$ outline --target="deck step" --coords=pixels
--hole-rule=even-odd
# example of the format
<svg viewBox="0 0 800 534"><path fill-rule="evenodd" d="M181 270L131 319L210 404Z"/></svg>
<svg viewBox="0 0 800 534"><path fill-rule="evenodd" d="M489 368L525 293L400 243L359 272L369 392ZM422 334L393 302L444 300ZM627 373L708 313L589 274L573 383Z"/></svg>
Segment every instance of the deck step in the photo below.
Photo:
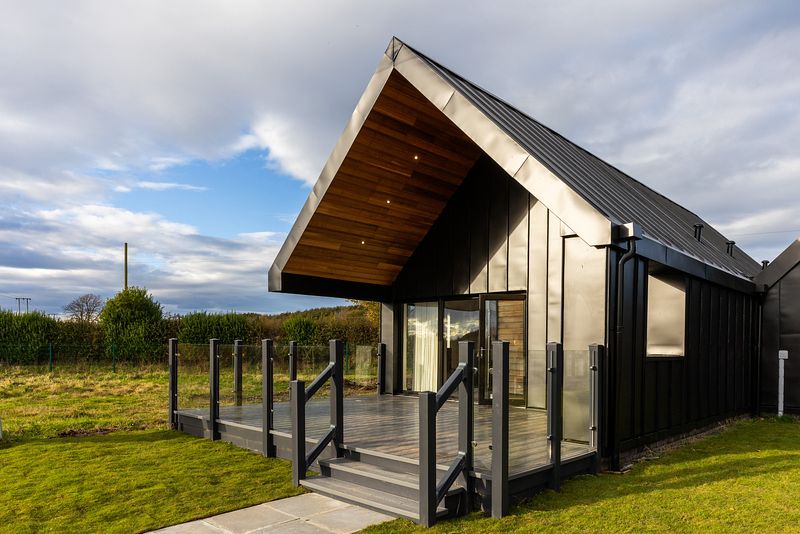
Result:
<svg viewBox="0 0 800 534"><path fill-rule="evenodd" d="M346 457L365 463L389 469L394 471L407 473L418 474L419 470L419 463L418 459L410 458L387 453L373 449L369 449L346 444L341 446L344 450ZM437 471L445 472L448 470L448 466L437 463Z"/></svg>
<svg viewBox="0 0 800 534"><path fill-rule="evenodd" d="M367 487L354 483L321 475L317 475L300 481L302 485L310 490L344 502L361 506L383 513L419 522L419 500L404 497ZM436 514L438 518L449 516L449 511L443 506L438 506Z"/></svg>
<svg viewBox="0 0 800 534"><path fill-rule="evenodd" d="M362 486L408 498L416 499L419 494L419 478L418 473L410 473L406 471L398 471L346 457L320 460L320 466L322 474L338 480L342 480L358 484ZM455 494L461 491L461 487L457 482L448 492L447 496ZM446 472L442 470L437 473L437 483L445 476Z"/></svg>

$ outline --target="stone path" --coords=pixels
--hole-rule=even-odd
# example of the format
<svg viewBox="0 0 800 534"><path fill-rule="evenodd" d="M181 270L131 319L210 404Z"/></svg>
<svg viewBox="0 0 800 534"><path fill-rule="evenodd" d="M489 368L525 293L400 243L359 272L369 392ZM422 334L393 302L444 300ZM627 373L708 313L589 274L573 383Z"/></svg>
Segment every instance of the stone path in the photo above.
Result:
<svg viewBox="0 0 800 534"><path fill-rule="evenodd" d="M390 516L345 503L315 493L307 493L299 496L287 498L226 513L204 519L168 527L154 532L169 534L244 534L268 532L282 534L347 534L359 531L369 526L395 519Z"/></svg>

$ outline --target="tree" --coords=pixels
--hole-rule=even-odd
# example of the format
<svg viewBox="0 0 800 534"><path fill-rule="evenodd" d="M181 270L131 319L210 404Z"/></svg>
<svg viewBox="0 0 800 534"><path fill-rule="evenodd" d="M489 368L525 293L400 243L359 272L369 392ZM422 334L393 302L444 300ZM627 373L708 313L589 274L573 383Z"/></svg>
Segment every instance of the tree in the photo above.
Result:
<svg viewBox="0 0 800 534"><path fill-rule="evenodd" d="M119 354L131 358L155 358L164 352L164 341L162 333L162 323L163 313L162 306L149 294L145 288L131 287L120 292L108 301L99 316L99 320L104 332L106 342L111 350L117 350Z"/></svg>
<svg viewBox="0 0 800 534"><path fill-rule="evenodd" d="M349 301L355 305L357 309L361 311L370 324L374 326L377 329L380 325L380 302L349 299Z"/></svg>
<svg viewBox="0 0 800 534"><path fill-rule="evenodd" d="M96 321L103 307L102 299L97 294L88 293L74 299L62 309L71 319L86 322L92 322Z"/></svg>

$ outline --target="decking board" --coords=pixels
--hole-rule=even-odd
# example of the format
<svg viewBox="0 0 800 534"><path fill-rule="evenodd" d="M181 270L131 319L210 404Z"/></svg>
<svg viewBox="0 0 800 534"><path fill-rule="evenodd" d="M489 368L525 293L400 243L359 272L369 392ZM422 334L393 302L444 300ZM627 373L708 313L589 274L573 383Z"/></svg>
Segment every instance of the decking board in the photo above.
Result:
<svg viewBox="0 0 800 534"><path fill-rule="evenodd" d="M419 458L418 439L419 434L418 397L383 395L344 398L344 422L345 444L358 448L374 450L415 460ZM511 407L509 417L509 460L511 476L548 464L548 451L546 435L546 416L545 411ZM448 401L441 409L437 418L437 463L447 465L457 454L458 401ZM491 465L491 405L475 405L475 471L488 473ZM306 438L319 439L329 430L329 399L323 398L310 400L306 407ZM220 422L244 425L257 432L261 433L262 407L258 405L220 406ZM288 402L274 403L274 431L291 434ZM567 459L589 452L588 445L564 441L562 445L562 458ZM178 410L181 415L208 418L208 410L204 408Z"/></svg>

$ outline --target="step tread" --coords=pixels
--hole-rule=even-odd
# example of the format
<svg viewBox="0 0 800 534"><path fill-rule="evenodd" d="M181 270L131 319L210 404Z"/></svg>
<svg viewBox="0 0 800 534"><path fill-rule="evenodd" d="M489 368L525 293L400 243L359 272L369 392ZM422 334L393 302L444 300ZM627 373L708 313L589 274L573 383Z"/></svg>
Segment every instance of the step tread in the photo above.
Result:
<svg viewBox="0 0 800 534"><path fill-rule="evenodd" d="M417 473L412 473L405 471L399 471L349 458L345 457L320 460L320 463L325 465L330 468L334 473L337 470L348 471L362 476L384 481L390 484L394 484L408 488L415 489L419 488L419 477ZM457 479L447 494L459 491L462 487ZM437 483L441 481L447 473L442 470L437 470Z"/></svg>
<svg viewBox="0 0 800 534"><path fill-rule="evenodd" d="M335 479L322 475L316 475L302 480L300 484L311 490L342 501L363 506L381 512L396 516L407 518L415 521L419 520L419 504L417 500L369 488L350 482ZM445 516L448 512L446 508L440 505L437 509L437 516Z"/></svg>
<svg viewBox="0 0 800 534"><path fill-rule="evenodd" d="M416 470L419 466L419 461L418 459L406 457L380 451L347 444L343 444L342 448L351 453L354 453L363 456L389 460L408 469ZM437 470L443 471L447 471L449 466L437 463Z"/></svg>

